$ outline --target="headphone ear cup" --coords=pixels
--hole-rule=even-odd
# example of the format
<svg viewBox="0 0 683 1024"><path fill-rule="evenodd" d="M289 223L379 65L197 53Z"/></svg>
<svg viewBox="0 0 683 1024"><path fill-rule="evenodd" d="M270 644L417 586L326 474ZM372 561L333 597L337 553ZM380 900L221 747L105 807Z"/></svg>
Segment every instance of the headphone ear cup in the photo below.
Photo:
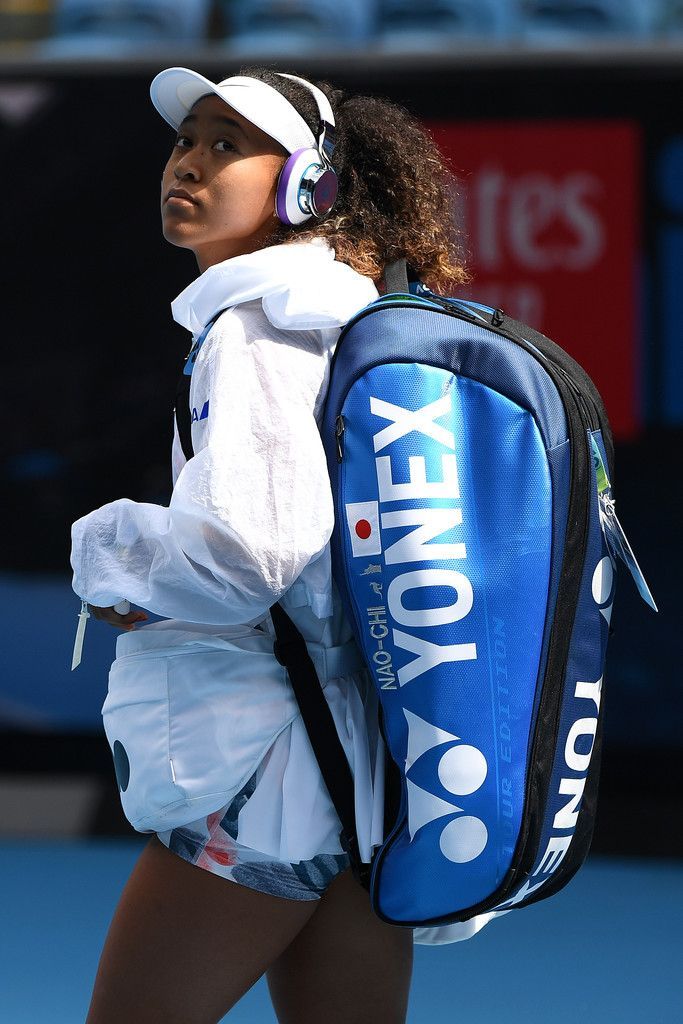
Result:
<svg viewBox="0 0 683 1024"><path fill-rule="evenodd" d="M317 150L310 148L296 151L288 158L283 167L277 185L275 210L279 220L286 224L297 225L305 222L313 215L313 211L309 212L302 210L299 200L303 180L307 173L322 169L320 156Z"/></svg>

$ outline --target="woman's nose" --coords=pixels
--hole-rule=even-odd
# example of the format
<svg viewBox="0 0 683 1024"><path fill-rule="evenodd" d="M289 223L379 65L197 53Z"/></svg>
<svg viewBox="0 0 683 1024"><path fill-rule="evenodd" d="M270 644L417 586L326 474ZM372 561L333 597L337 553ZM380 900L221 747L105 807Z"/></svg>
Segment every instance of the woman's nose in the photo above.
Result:
<svg viewBox="0 0 683 1024"><path fill-rule="evenodd" d="M175 177L179 180L189 178L195 181L199 180L199 175L196 169L192 167L177 164L174 170Z"/></svg>
<svg viewBox="0 0 683 1024"><path fill-rule="evenodd" d="M176 163L174 169L174 174L177 179L181 180L188 177L195 181L199 180L200 174L200 160L195 149L186 152Z"/></svg>

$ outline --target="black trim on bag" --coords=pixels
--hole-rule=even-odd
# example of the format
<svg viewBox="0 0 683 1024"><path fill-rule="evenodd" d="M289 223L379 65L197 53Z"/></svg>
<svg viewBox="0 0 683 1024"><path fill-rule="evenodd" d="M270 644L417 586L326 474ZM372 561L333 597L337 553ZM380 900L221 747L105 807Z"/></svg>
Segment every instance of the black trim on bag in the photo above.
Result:
<svg viewBox="0 0 683 1024"><path fill-rule="evenodd" d="M561 863L545 884L516 906L525 907L556 894L574 877L583 864L589 852L593 836L596 817L600 776L604 722L604 705L605 695L603 686L597 729L584 791L577 821L571 843Z"/></svg>

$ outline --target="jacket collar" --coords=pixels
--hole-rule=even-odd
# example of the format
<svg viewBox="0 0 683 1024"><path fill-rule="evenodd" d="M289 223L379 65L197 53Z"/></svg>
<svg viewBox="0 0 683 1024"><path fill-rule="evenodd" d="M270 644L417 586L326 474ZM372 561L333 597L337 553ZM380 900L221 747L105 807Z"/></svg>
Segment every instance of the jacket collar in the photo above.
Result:
<svg viewBox="0 0 683 1024"><path fill-rule="evenodd" d="M209 268L179 294L171 305L174 319L194 334L199 333L218 311L259 298L263 300L264 312L273 325L282 329L299 330L342 326L359 310L379 296L372 280L358 273L346 264L336 261L333 250L324 239L314 239L306 242L275 245L226 260Z"/></svg>

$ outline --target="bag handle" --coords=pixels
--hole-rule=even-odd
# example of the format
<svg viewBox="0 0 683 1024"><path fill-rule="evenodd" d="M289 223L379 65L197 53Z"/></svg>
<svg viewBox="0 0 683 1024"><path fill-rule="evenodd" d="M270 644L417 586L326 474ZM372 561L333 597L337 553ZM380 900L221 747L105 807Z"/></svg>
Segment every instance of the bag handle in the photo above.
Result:
<svg viewBox="0 0 683 1024"><path fill-rule="evenodd" d="M407 262L404 258L400 258L384 266L384 276L386 293L409 293L409 288Z"/></svg>

